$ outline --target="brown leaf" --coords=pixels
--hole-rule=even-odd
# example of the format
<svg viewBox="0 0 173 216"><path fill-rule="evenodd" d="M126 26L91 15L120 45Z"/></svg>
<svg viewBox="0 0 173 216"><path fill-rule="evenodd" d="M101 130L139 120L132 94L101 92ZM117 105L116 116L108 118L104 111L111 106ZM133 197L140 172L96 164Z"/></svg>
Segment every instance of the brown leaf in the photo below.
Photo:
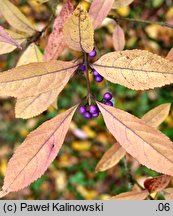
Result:
<svg viewBox="0 0 173 216"><path fill-rule="evenodd" d="M8 0L1 0L0 3L0 11L9 24L18 30L27 33L29 35L30 35L34 34L35 30L34 26L33 26L27 18L21 13L19 9Z"/></svg>
<svg viewBox="0 0 173 216"><path fill-rule="evenodd" d="M3 42L8 43L21 49L21 46L17 43L18 42L14 40L2 26L0 26L0 42Z"/></svg>
<svg viewBox="0 0 173 216"><path fill-rule="evenodd" d="M120 146L119 143L115 143L111 148L107 150L98 163L95 169L97 172L100 171L104 171L111 168L117 164L125 155L126 152L123 147ZM154 127L158 127L165 119L168 116L170 109L171 104L167 103L166 104L162 104L156 107L145 114L142 118L147 124Z"/></svg>
<svg viewBox="0 0 173 216"><path fill-rule="evenodd" d="M113 7L115 9L128 6L130 4L135 0L115 0Z"/></svg>
<svg viewBox="0 0 173 216"><path fill-rule="evenodd" d="M9 161L4 181L4 184L0 193L0 197L4 196L10 192L17 191L27 186L40 177L47 169L50 164L54 159L57 155L64 141L65 137L70 125L71 120L78 105L77 105L58 115L52 119L44 123L34 131L28 135L25 141L16 150L13 156Z"/></svg>
<svg viewBox="0 0 173 216"><path fill-rule="evenodd" d="M128 50L124 51L119 51L106 54L101 57L98 61L93 64L94 69L95 69L104 77L111 82L126 86L131 89L138 90L143 90L158 87L160 87L173 82L173 63L155 54L153 54L147 51L141 50Z"/></svg>
<svg viewBox="0 0 173 216"><path fill-rule="evenodd" d="M12 52L14 50L17 48L16 46L5 42L0 42L0 55ZM9 30L6 30L7 32L10 36L11 37L20 45L26 41L26 36L19 34Z"/></svg>
<svg viewBox="0 0 173 216"><path fill-rule="evenodd" d="M73 62L69 62L59 61L53 60L55 61L46 62L32 63L14 68L6 72L0 73L0 96L10 96L17 97L18 100L16 109L16 113L17 117L24 118L28 118L37 115L46 110L48 106L52 103L62 90L65 86L76 69L78 65L74 64ZM37 104L37 109L33 107Z"/></svg>
<svg viewBox="0 0 173 216"><path fill-rule="evenodd" d="M173 47L168 53L166 57L166 59L172 62L173 62Z"/></svg>
<svg viewBox="0 0 173 216"><path fill-rule="evenodd" d="M169 113L171 105L170 103L164 103L166 104L162 104L156 107L145 114L142 118L145 122L146 123L151 126L156 127L157 127L165 120Z"/></svg>
<svg viewBox="0 0 173 216"><path fill-rule="evenodd" d="M105 105L99 102L97 103L102 114L107 127L113 135L126 151L130 154L142 164L158 172L169 175L173 175L173 143L163 134L159 131L153 127L149 126L142 120L122 110Z"/></svg>
<svg viewBox="0 0 173 216"><path fill-rule="evenodd" d="M125 37L123 29L122 29L117 23L113 33L113 45L115 50L118 51L122 51L124 49L125 45Z"/></svg>
<svg viewBox="0 0 173 216"><path fill-rule="evenodd" d="M118 195L114 196L108 199L111 200L142 200L146 199L149 194L150 193L146 190L144 190L139 192L133 191L122 193Z"/></svg>
<svg viewBox="0 0 173 216"><path fill-rule="evenodd" d="M92 51L94 46L94 31L91 20L86 10L80 5L78 5L78 6L72 14L66 21L64 24L63 31L64 35L64 39L69 48L73 49L77 51L84 51L88 53Z"/></svg>
<svg viewBox="0 0 173 216"><path fill-rule="evenodd" d="M166 200L173 200L173 188L167 188L163 190L164 194Z"/></svg>
<svg viewBox="0 0 173 216"><path fill-rule="evenodd" d="M118 143L114 143L112 147L108 149L102 157L101 159L98 163L95 169L96 172L104 171L113 167L114 166L125 156L126 152Z"/></svg>
<svg viewBox="0 0 173 216"><path fill-rule="evenodd" d="M60 13L56 18L53 25L53 30L49 37L48 42L46 46L44 56L44 60L47 61L55 59L61 54L64 49L65 49L66 45L64 41L63 28L64 23L71 13L73 12L74 8L72 2L71 4L71 0L68 0L66 4L65 3Z"/></svg>
<svg viewBox="0 0 173 216"><path fill-rule="evenodd" d="M102 0L93 0L90 7L89 14L93 21L94 29L99 28L103 21L107 16L113 5L114 1L115 0L106 0L108 1Z"/></svg>
<svg viewBox="0 0 173 216"><path fill-rule="evenodd" d="M144 186L150 193L162 191L163 189L167 187L171 179L171 176L166 175L162 175L160 176L148 179L145 180L144 185Z"/></svg>

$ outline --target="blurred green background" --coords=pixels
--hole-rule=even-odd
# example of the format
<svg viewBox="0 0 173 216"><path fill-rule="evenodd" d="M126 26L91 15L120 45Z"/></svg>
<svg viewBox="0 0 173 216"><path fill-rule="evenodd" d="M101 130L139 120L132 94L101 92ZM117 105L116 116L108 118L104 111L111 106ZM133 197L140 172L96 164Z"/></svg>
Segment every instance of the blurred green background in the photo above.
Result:
<svg viewBox="0 0 173 216"><path fill-rule="evenodd" d="M105 172L95 173L95 167L105 151L115 142L113 137L107 130L101 116L97 119L86 121L80 114L76 113L67 136L64 144L57 157L43 176L25 189L16 193L11 193L4 199L104 199L112 195L129 190L128 178L123 160L113 168ZM47 120L53 117L58 113L74 105L81 97L85 96L87 88L85 78L81 73L77 73L71 80L60 95L58 101L58 112L53 106L47 111L37 117L28 120L16 119L14 113L15 99L5 97L0 99L0 185L2 185L8 160L12 155L16 147L22 143L28 133ZM130 90L122 86L109 83L105 81L99 84L92 81L92 91L101 99L103 94L107 91L112 92L115 102L115 106L140 117L151 109L160 104L173 102L173 90L172 85L157 89L142 92ZM126 45L125 49L142 49L151 51L165 57L172 47L173 41L173 29L161 27L153 24L145 25L124 21L120 21L119 24L124 30L126 37ZM118 16L145 19L155 21L165 21L173 24L173 5L172 0L147 0L145 1L136 0L128 7L111 11ZM44 26L51 14L51 5L46 3L42 5L38 4L33 0L11 0L30 20L40 26ZM108 20L102 27L95 32L95 44L98 54L97 58L107 52L113 51L112 38L112 33L114 29L114 24ZM140 182L148 176L156 176L159 174L142 166L130 157L128 157L128 163L136 180ZM3 71L15 66L22 53L19 49L11 53L0 56L0 69ZM160 127L161 131L173 140L173 134L172 130L173 124L173 112L171 111L167 119ZM62 54L61 59L70 59L78 57L78 53L67 50ZM48 33L38 41L39 48L43 51L47 41ZM9 28L3 17L0 17L0 24ZM89 7L88 3L84 1L75 1L73 3L82 2L84 6ZM63 5L63 1L59 1L59 7Z"/></svg>

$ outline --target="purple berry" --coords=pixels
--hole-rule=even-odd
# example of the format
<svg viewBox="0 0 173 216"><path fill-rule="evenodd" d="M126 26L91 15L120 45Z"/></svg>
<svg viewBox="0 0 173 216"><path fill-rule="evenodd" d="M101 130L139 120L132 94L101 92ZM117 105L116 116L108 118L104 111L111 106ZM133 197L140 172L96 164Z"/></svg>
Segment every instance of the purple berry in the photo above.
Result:
<svg viewBox="0 0 173 216"><path fill-rule="evenodd" d="M112 94L108 92L106 92L103 97L106 101L110 101L112 98Z"/></svg>
<svg viewBox="0 0 173 216"><path fill-rule="evenodd" d="M94 68L93 73L93 75L96 76L100 75Z"/></svg>
<svg viewBox="0 0 173 216"><path fill-rule="evenodd" d="M101 75L97 75L96 77L95 75L95 81L98 82L102 82L103 81L103 77Z"/></svg>
<svg viewBox="0 0 173 216"><path fill-rule="evenodd" d="M82 115L83 114L86 112L86 107L85 106L81 106L79 109L79 111Z"/></svg>
<svg viewBox="0 0 173 216"><path fill-rule="evenodd" d="M85 71L86 70L86 66L82 64L81 65L80 63L79 68L81 71Z"/></svg>
<svg viewBox="0 0 173 216"><path fill-rule="evenodd" d="M93 119L94 118L97 118L99 116L99 112L92 114Z"/></svg>
<svg viewBox="0 0 173 216"><path fill-rule="evenodd" d="M98 108L97 105L90 105L89 108L89 112L92 114L94 114L98 112Z"/></svg>
<svg viewBox="0 0 173 216"><path fill-rule="evenodd" d="M110 106L113 106L113 103L111 101L107 101L103 104Z"/></svg>
<svg viewBox="0 0 173 216"><path fill-rule="evenodd" d="M96 50L92 50L89 54L90 57L95 57L97 53Z"/></svg>
<svg viewBox="0 0 173 216"><path fill-rule="evenodd" d="M87 111L88 112L86 112L82 115L87 119L88 119L92 118L92 114L91 113Z"/></svg>

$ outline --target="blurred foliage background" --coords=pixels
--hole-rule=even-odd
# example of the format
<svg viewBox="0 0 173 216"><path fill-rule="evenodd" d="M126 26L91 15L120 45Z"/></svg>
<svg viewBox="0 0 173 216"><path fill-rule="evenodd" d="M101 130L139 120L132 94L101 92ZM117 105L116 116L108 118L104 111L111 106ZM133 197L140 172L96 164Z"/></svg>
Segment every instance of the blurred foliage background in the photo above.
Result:
<svg viewBox="0 0 173 216"><path fill-rule="evenodd" d="M57 157L43 176L27 188L17 193L11 193L4 198L9 199L104 199L110 196L126 191L130 190L126 167L123 160L115 167L105 172L95 173L95 166L104 153L115 141L113 137L107 130L101 116L97 119L86 121L80 114L76 113L67 136L64 144ZM8 160L12 155L16 147L22 143L28 133L47 120L53 117L58 113L74 105L81 97L85 96L87 87L84 76L79 71L72 79L60 95L57 103L59 108L57 111L52 105L48 111L39 116L29 120L15 119L14 111L15 103L14 99L5 97L0 99L0 185L2 185ZM92 89L100 100L105 92L109 91L113 93L116 107L122 109L140 117L151 109L160 104L173 102L173 91L172 86L167 86L160 89L156 89L142 92L130 90L122 86L109 83L105 81L99 84L92 81ZM151 51L165 57L172 47L173 41L173 29L167 28L152 24L145 25L120 20L119 24L124 30L126 37L126 49L142 49ZM143 1L136 0L128 7L111 11L118 16L145 19L155 21L166 21L173 25L173 5L172 0L147 0ZM31 21L41 28L47 23L52 12L53 6L57 1L51 1L51 3L39 4L34 0L11 0ZM95 45L98 55L95 59L107 52L113 51L112 36L114 25L110 20L105 20L102 27L95 32ZM140 165L128 155L127 161L135 178L138 182L142 182L148 176L157 176L157 173ZM0 67L1 71L14 67L22 53L19 49L11 53L0 56ZM169 116L159 129L173 140L173 109ZM79 54L70 50L65 50L60 58L68 60L79 56ZM43 52L46 44L49 32L47 32L37 43ZM2 17L0 17L0 24L8 28L10 28ZM75 4L81 2L86 7L90 7L86 1L74 1ZM59 1L57 11L61 8L63 1Z"/></svg>

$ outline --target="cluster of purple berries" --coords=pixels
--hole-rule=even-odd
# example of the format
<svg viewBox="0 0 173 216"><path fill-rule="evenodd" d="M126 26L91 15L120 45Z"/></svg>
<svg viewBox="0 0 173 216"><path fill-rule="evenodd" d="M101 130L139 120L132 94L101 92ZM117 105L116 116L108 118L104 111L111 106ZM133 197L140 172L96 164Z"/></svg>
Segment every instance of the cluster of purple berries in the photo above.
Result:
<svg viewBox="0 0 173 216"><path fill-rule="evenodd" d="M103 97L104 104L109 106L113 106L113 104L111 100L112 98L112 94L108 92L106 92Z"/></svg>
<svg viewBox="0 0 173 216"><path fill-rule="evenodd" d="M88 105L83 105L79 108L79 112L87 119L96 118L99 116L99 112L100 112L98 107L99 106L95 105L86 106Z"/></svg>
<svg viewBox="0 0 173 216"><path fill-rule="evenodd" d="M94 68L93 72L94 78L96 82L102 82L103 80L103 78Z"/></svg>

